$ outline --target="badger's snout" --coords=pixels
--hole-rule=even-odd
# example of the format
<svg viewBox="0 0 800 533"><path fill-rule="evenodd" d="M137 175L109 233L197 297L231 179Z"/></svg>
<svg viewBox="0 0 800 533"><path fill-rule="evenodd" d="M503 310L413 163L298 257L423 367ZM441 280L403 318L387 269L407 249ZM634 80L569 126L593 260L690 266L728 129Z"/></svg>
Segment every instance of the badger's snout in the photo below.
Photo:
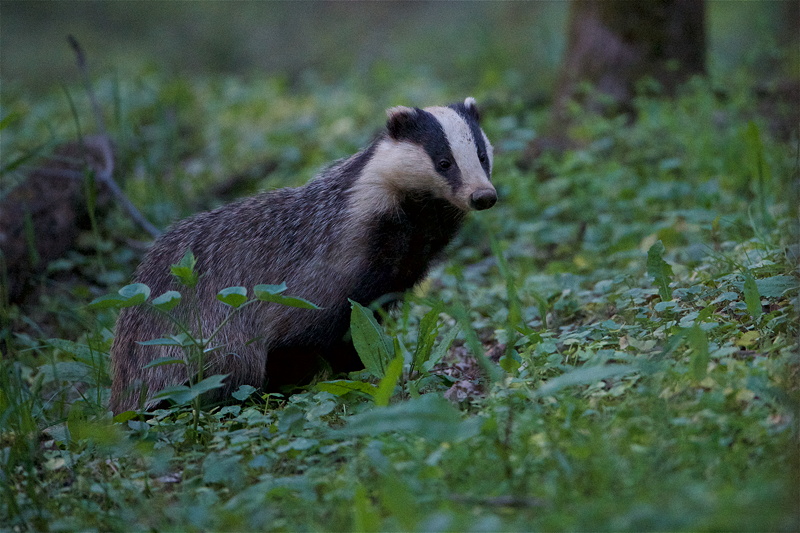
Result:
<svg viewBox="0 0 800 533"><path fill-rule="evenodd" d="M492 207L497 202L497 195L495 190L491 188L482 188L484 189L479 189L472 193L470 197L470 206L476 210L484 210Z"/></svg>

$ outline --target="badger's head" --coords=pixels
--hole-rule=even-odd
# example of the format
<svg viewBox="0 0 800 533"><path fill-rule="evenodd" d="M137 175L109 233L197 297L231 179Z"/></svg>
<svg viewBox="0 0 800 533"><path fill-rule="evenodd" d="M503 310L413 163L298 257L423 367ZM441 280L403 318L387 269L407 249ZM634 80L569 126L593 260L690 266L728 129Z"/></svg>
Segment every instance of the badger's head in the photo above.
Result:
<svg viewBox="0 0 800 533"><path fill-rule="evenodd" d="M429 107L424 109L404 107L395 107L388 110L387 135L377 146L366 171L372 171L383 187L398 196L421 194L446 200L463 211L488 209L496 203L497 195L491 180L493 160L493 148L479 125L479 116L474 99L470 97L463 102L446 107Z"/></svg>

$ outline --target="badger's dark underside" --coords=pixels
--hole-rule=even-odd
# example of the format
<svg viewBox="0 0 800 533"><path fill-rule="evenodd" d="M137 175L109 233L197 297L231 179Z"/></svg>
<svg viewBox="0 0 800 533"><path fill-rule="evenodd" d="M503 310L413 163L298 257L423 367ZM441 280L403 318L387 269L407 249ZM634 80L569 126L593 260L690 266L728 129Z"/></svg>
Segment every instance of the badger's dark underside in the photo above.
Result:
<svg viewBox="0 0 800 533"><path fill-rule="evenodd" d="M392 308L405 292L421 281L455 235L463 221L463 213L445 201L422 194L402 202L399 210L391 216L385 216L377 221L369 246L369 266L348 298L366 306L380 299L385 308ZM348 335L350 312L350 304L345 301L327 317L330 322L325 330L316 332L322 342L304 345L299 338L297 344L290 339L285 345L273 347L267 355L265 390L279 392L291 386L307 383L326 365L334 373L344 373L364 368Z"/></svg>

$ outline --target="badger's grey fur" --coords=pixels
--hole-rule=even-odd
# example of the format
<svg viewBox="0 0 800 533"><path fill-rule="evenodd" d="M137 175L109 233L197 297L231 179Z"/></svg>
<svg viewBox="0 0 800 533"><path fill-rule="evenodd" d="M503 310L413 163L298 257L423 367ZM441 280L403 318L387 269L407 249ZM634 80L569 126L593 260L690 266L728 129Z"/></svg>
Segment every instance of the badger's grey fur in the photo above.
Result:
<svg viewBox="0 0 800 533"><path fill-rule="evenodd" d="M243 384L273 388L313 377L319 357L327 361L334 371L348 371L361 367L350 341L343 340L349 326L350 299L367 305L385 294L405 292L419 282L459 228L467 211L492 207L497 197L491 182L492 147L480 127L474 99L447 107L414 108L398 107L388 110L387 130L363 151L336 163L303 187L268 192L180 221L156 241L135 273L135 281L147 284L155 296L178 287L169 270L189 249L194 253L201 278L193 294L183 289L184 299L173 311L179 319L191 324L192 309L199 314L204 337L224 320L229 308L214 298L224 287L287 283L289 293L319 304L323 310L307 310L260 302L244 309L220 331L213 344L225 347L207 355L205 375L229 374L219 398ZM121 311L112 350L113 383L110 408L116 413L139 407L141 393L150 407L152 394L166 387L187 382L189 369L183 365L162 365L142 370L142 366L159 357L183 357L180 348L137 344L175 331L168 321L154 312L135 306Z"/></svg>

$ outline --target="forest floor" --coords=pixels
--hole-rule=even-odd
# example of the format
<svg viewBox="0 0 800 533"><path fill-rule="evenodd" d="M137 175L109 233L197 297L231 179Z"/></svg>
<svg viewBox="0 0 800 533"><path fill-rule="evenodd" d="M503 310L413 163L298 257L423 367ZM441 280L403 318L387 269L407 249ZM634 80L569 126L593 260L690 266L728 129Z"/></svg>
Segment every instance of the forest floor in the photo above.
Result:
<svg viewBox="0 0 800 533"><path fill-rule="evenodd" d="M673 101L655 95L636 99L636 121L579 114L571 132L579 146L559 156L545 155L524 171L517 163L547 117L503 83L474 95L483 109L483 127L496 148L494 177L501 198L493 209L473 214L442 265L379 327L365 308L354 312L354 335L379 342L387 369L331 377L287 398L241 389L226 407L198 408L191 393L173 396L175 406L146 415L108 413L108 353L117 309L87 304L127 284L149 238L114 206L101 209L68 255L48 265L38 290L22 305L4 304L1 324L5 348L0 377L0 530L530 531L535 530L697 530L798 531L800 484L798 354L798 141L774 136L750 78L744 72L725 80L693 79ZM323 166L362 148L383 125L384 109L400 103L425 106L464 99L427 79L332 85L310 80L293 85L279 79L167 78L151 72L128 82L106 77L95 82L117 150L115 174L129 197L157 227L254 190L303 184ZM43 152L94 127L80 88L42 98L12 100L2 121L5 184L22 179L25 166L9 167L47 139Z"/></svg>

